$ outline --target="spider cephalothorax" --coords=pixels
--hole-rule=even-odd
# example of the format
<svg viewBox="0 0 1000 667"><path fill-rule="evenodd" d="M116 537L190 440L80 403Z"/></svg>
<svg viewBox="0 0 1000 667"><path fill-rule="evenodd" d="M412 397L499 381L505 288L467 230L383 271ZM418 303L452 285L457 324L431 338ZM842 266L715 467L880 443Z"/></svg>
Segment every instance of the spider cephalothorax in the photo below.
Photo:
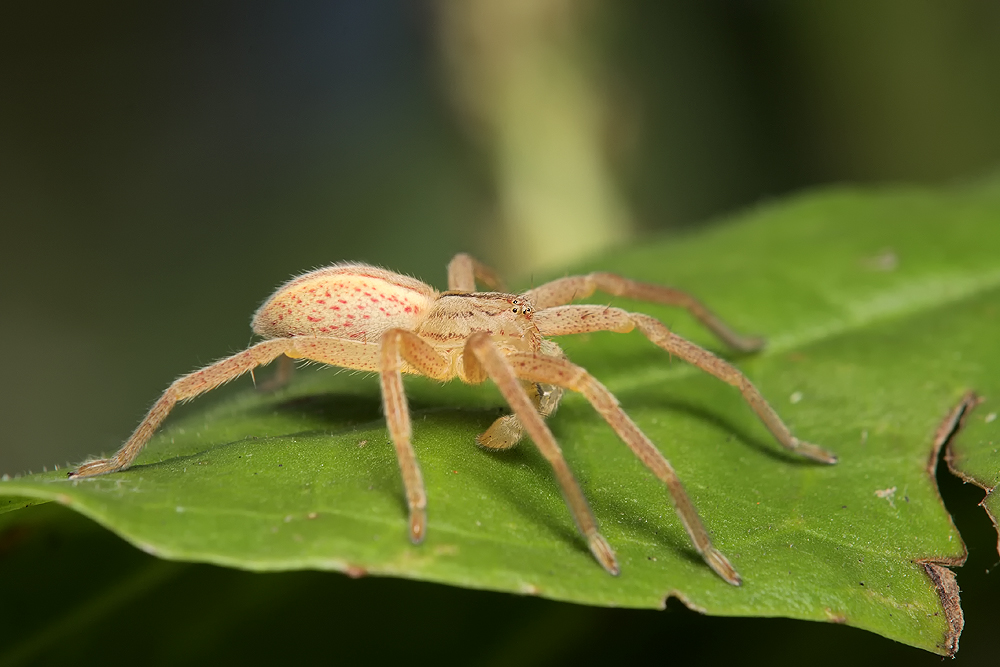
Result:
<svg viewBox="0 0 1000 667"><path fill-rule="evenodd" d="M387 426L397 453L409 507L411 540L419 544L426 534L426 492L411 442L410 418L401 373L421 374L442 381L457 378L467 383L494 381L513 411L497 419L476 441L485 448L513 448L526 433L549 461L577 526L600 564L613 575L620 572L612 549L598 531L597 522L544 419L555 411L565 389L580 392L646 466L667 485L677 512L694 545L708 564L730 584L740 585L740 577L726 558L715 547L670 463L619 406L613 395L584 369L567 360L558 345L547 337L599 331L627 332L637 328L654 344L738 388L749 404L783 447L824 463L835 463L836 457L825 449L796 439L748 379L732 365L675 334L653 317L608 306L569 304L598 290L620 296L684 307L729 346L745 351L758 350L763 341L738 335L690 295L668 287L637 282L607 272L561 278L519 295L506 293L492 270L461 253L448 265L448 292L440 293L418 280L365 264L342 264L309 272L284 284L256 311L251 327L265 339L244 351L182 377L170 385L122 447L112 458L88 461L69 474L76 479L128 468L176 402L195 397L276 358L301 359L379 374ZM497 292L475 292L477 279Z"/></svg>

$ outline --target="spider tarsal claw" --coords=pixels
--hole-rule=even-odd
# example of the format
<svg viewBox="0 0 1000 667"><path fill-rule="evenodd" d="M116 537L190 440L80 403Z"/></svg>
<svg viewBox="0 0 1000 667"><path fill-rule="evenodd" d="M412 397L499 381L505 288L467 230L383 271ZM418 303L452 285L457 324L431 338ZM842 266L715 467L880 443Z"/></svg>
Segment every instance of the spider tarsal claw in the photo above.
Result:
<svg viewBox="0 0 1000 667"><path fill-rule="evenodd" d="M766 347L767 340L763 337L749 336L741 336L733 338L730 342L732 347L740 352L751 353L760 351Z"/></svg>
<svg viewBox="0 0 1000 667"><path fill-rule="evenodd" d="M796 440L796 445L794 451L807 458L823 463L832 465L838 463L838 457L827 449L811 443Z"/></svg>
<svg viewBox="0 0 1000 667"><path fill-rule="evenodd" d="M589 546L592 553L605 570L613 576L619 576L620 570L614 552L607 541L601 535L597 534L589 537Z"/></svg>
<svg viewBox="0 0 1000 667"><path fill-rule="evenodd" d="M419 544L423 542L426 534L426 511L423 509L415 508L411 510L410 519L410 539L413 544Z"/></svg>
<svg viewBox="0 0 1000 667"><path fill-rule="evenodd" d="M705 560L715 572L721 576L725 581L734 586L741 586L742 580L739 574L725 556L717 550L713 548L703 554Z"/></svg>
<svg viewBox="0 0 1000 667"><path fill-rule="evenodd" d="M102 459L87 462L82 464L77 468L67 473L67 478L74 479L89 477L117 471L122 467L112 459Z"/></svg>

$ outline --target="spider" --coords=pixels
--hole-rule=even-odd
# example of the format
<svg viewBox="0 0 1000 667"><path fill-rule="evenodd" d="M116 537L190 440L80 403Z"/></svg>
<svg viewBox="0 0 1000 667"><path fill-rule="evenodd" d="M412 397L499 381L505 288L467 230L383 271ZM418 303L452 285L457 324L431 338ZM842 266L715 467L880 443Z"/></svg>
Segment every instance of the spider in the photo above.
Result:
<svg viewBox="0 0 1000 667"><path fill-rule="evenodd" d="M557 279L519 295L507 293L493 270L466 254L459 254L448 264L448 291L440 293L418 280L361 263L342 263L309 272L286 282L257 310L251 328L265 339L241 352L177 379L167 388L122 447L111 458L86 461L68 475L76 479L128 469L176 402L190 399L278 358L301 359L379 374L384 412L402 475L409 512L409 538L417 545L425 538L427 497L412 443L409 411L403 388L401 373L413 373L444 381L456 378L473 385L491 378L511 408L476 439L483 448L501 450L514 447L526 432L550 464L573 518L596 560L612 575L620 574L618 563L544 418L555 412L566 388L581 393L631 450L666 485L678 515L693 544L706 563L728 583L739 586L742 579L726 557L714 547L693 504L670 463L619 406L615 397L583 368L572 363L550 337L599 331L628 332L637 327L652 343L739 389L745 400L784 448L828 465L838 460L830 451L795 438L752 383L732 365L674 333L654 317L603 305L568 305L599 290L613 295L685 308L725 344L739 351L760 350L763 340L737 334L692 296L682 291L601 272ZM496 291L476 292L476 280Z"/></svg>

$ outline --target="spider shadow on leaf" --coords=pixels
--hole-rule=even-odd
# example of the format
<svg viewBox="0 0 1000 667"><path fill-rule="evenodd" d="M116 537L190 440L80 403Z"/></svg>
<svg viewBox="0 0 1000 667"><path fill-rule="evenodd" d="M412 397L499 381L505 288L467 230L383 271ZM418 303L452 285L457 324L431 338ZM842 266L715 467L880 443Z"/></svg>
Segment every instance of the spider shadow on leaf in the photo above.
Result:
<svg viewBox="0 0 1000 667"><path fill-rule="evenodd" d="M724 440L737 439L741 447L745 446L777 462L793 465L797 467L817 465L816 462L791 453L781 447L764 430L756 428L757 423L748 407L739 398L735 398L732 402L736 409L746 411L745 419L738 420L727 416L722 409L714 409L699 401L670 394L651 395L647 392L629 391L617 395L626 411L638 412L640 408L656 412L676 413L690 417L699 422L710 425L713 429L728 434ZM654 442L669 454L667 447L670 443L650 435ZM678 460L674 462L682 466L684 461ZM639 423L640 429L644 425Z"/></svg>
<svg viewBox="0 0 1000 667"><path fill-rule="evenodd" d="M436 427L448 432L460 432L469 434L447 444L448 449L458 450L448 456L459 456L464 462L463 479L469 479L471 484L484 490L488 498L475 502L486 503L492 502L515 514L505 518L514 519L520 517L526 523L544 526L556 540L577 545L587 555L587 545L579 536L558 492L559 488L548 463L529 439L508 450L490 450L476 444L475 437L487 429L496 418L509 412L501 408L423 408L418 401L413 407L414 423L420 425L420 415L433 415ZM421 445L419 430L413 438L419 450ZM432 495L428 502L433 513L434 499ZM525 476L530 476L530 486L524 486ZM548 503L546 496L555 499Z"/></svg>
<svg viewBox="0 0 1000 667"><path fill-rule="evenodd" d="M285 413L291 413L328 425L330 430L340 430L344 428L383 419L380 399L377 395L368 396L345 392L323 392L291 397L275 403L259 406L255 411L261 414L275 411Z"/></svg>
<svg viewBox="0 0 1000 667"><path fill-rule="evenodd" d="M703 566L704 562L700 554L692 548L677 517L667 488L635 458L635 468L626 472L617 467L613 470L596 467L591 470L577 470L578 477L583 485L589 489L588 495L598 521L604 523L614 522L620 532L628 537L620 546L643 541L648 543L649 551L640 554L649 557L655 554L671 554L697 567ZM635 503L626 495L601 489L611 486L626 485L631 490L636 483L645 484L657 497L654 501ZM558 419L553 418L552 429L555 436L568 449L572 449L573 435L562 427ZM562 419L578 419L583 416L566 414ZM608 428L608 436L618 439ZM581 408L585 413L590 407L585 405ZM632 456L627 450L622 454L626 457ZM635 475L641 476L643 481L639 482ZM615 442L620 445L625 449L625 443ZM567 413L573 412L574 408L570 407ZM598 419L599 426L605 425Z"/></svg>
<svg viewBox="0 0 1000 667"><path fill-rule="evenodd" d="M649 503L635 503L617 494L605 494L599 498L595 497L595 506L600 501L599 505L595 509L599 521L607 522L613 517L618 530L629 537L629 543L646 542L649 550L642 554L647 557L657 555L666 555L680 558L699 568L704 565L703 559L685 538L685 533L675 513L666 488L654 476L643 473L649 488L659 488L656 501Z"/></svg>
<svg viewBox="0 0 1000 667"><path fill-rule="evenodd" d="M512 450L494 451L477 446L473 439L508 409L502 407L484 408L443 406L443 401L420 390L409 401L414 427L414 444L427 464L439 459L443 440L449 449L462 449L463 475L488 496L482 503L494 502L508 514L503 519L536 526L548 533L549 539L572 545L586 555L588 549L564 511L550 467L528 438ZM311 427L287 435L330 434L366 427L385 428L381 400L377 392L326 391L290 397L254 408L260 415L277 412L301 417ZM703 561L696 551L687 546L677 528L668 495L664 487L662 505L639 506L608 494L593 499L599 522L615 519L623 530L654 546L656 553L665 550L696 565ZM644 391L627 391L619 394L623 404L635 411L642 409L687 415L739 440L738 446L746 445L781 463L809 463L782 451L738 418L731 418L698 400ZM593 419L604 424L588 405L573 401L548 420L558 441L571 447L573 437L562 427L568 420ZM382 490L399 500L400 516L405 517L408 509L399 483ZM432 489L429 499L429 516L439 515ZM579 479L587 486L597 486L584 473ZM529 488L523 484L526 473L533 480ZM671 444L654 436L660 446ZM387 435L384 445L391 450ZM429 431L426 419L434 423Z"/></svg>
<svg viewBox="0 0 1000 667"><path fill-rule="evenodd" d="M477 446L475 436L486 430L497 417L508 412L505 408L447 407L422 395L408 399L414 428L414 444L428 474L430 465L445 457L458 456L467 463L462 469L474 483L485 488L487 495L517 514L527 523L544 525L556 539L577 545L587 554L586 544L579 537L568 515L561 521L565 509L549 465L528 439L512 450L493 451ZM364 426L385 429L381 400L377 394L361 395L329 391L292 397L255 408L260 416L277 412L304 417L309 427L286 435L331 435ZM537 483L532 490L543 489L557 499L550 509L535 493L526 494L523 486L510 483L511 476L523 477L526 468ZM401 517L405 517L408 509L400 485L385 490L399 500ZM428 500L431 517L438 513L432 491ZM458 452L441 452L442 440L449 441L443 446ZM433 432L428 431L425 418L433 420ZM386 433L385 448L391 450L392 446ZM446 434L463 434L457 439Z"/></svg>

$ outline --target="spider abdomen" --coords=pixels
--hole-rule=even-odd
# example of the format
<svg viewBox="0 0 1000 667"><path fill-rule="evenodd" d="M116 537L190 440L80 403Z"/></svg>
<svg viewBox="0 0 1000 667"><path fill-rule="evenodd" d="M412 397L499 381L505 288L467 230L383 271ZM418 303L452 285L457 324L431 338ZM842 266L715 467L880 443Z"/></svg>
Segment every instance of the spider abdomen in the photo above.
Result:
<svg viewBox="0 0 1000 667"><path fill-rule="evenodd" d="M437 294L433 289L420 281L371 266L353 264L332 266L307 273L293 279L278 289L256 312L252 321L253 331L267 338L313 335L368 341L378 340L384 332L392 328L413 329L427 313Z"/></svg>

